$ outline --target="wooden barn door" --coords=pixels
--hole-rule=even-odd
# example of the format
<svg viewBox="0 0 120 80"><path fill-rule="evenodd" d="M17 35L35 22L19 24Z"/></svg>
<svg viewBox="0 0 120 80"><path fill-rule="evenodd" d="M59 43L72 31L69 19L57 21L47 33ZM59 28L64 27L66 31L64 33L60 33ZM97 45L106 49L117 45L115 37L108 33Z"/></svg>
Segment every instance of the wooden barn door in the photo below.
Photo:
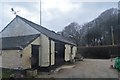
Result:
<svg viewBox="0 0 120 80"><path fill-rule="evenodd" d="M65 49L65 45L63 43L57 42L55 44L55 65L60 65L64 63L64 57Z"/></svg>
<svg viewBox="0 0 120 80"><path fill-rule="evenodd" d="M39 67L39 45L32 45L32 52L31 65L32 68L35 69Z"/></svg>

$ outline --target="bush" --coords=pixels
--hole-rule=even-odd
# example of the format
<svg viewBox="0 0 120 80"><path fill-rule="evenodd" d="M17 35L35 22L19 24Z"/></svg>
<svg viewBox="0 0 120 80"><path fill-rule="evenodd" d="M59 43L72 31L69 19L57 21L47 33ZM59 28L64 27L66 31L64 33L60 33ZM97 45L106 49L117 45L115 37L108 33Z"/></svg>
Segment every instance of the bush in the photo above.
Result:
<svg viewBox="0 0 120 80"><path fill-rule="evenodd" d="M119 72L120 70L120 57L116 57L115 60L115 67L114 65L115 69L117 69Z"/></svg>

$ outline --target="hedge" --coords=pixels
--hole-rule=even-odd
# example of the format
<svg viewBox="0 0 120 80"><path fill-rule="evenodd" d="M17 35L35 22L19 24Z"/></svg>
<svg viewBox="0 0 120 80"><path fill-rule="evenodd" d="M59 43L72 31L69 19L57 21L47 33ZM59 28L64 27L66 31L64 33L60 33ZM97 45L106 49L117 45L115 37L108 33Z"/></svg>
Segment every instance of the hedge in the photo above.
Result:
<svg viewBox="0 0 120 80"><path fill-rule="evenodd" d="M115 57L119 55L120 55L120 45L113 45L115 46L111 45L106 45L108 46L96 46L82 47L78 47L78 53L80 54L85 58L89 58L102 59L107 59L111 57L111 55Z"/></svg>

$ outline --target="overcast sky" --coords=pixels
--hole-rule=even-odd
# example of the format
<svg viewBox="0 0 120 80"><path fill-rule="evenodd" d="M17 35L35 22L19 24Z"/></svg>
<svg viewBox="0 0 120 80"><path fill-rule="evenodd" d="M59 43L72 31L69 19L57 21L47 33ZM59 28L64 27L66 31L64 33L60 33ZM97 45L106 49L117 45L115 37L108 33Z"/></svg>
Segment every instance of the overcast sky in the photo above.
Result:
<svg viewBox="0 0 120 80"><path fill-rule="evenodd" d="M80 24L81 25L92 20L98 16L104 11L107 9L112 8L116 8L118 7L118 3L116 3L120 0L41 0L42 2L42 19L42 26L43 26L51 30L54 30L55 32L63 30L65 26L66 26L72 22L76 22ZM37 0L9 0L11 1L5 0L1 0L0 5L0 31L16 16L11 12L11 8L14 8L15 11L19 11L19 10L21 11L17 13L18 15L34 22L38 24L40 24L40 2Z"/></svg>

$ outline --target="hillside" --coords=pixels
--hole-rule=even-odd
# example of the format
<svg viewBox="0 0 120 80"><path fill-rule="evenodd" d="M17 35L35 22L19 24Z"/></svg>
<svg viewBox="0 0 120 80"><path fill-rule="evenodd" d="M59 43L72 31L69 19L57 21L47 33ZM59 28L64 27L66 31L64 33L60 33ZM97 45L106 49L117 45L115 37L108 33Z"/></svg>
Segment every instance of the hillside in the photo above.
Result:
<svg viewBox="0 0 120 80"><path fill-rule="evenodd" d="M91 21L81 26L80 25L76 23L72 23L65 27L65 28L62 32L58 32L63 34L62 35L66 37L70 37L71 35L72 34L73 34L71 38L77 42L78 46L79 45L85 45L83 46L87 45L91 46L100 45L107 45L116 44L120 44L120 27L119 22L120 24L119 19L120 19L118 9L116 8L110 8L112 9L108 9L101 13L98 17ZM76 37L78 37L79 37L79 39L77 38L77 41L76 41ZM76 25L73 25L74 24Z"/></svg>

